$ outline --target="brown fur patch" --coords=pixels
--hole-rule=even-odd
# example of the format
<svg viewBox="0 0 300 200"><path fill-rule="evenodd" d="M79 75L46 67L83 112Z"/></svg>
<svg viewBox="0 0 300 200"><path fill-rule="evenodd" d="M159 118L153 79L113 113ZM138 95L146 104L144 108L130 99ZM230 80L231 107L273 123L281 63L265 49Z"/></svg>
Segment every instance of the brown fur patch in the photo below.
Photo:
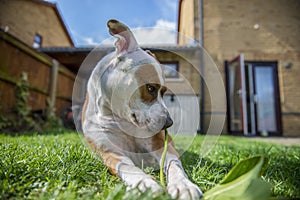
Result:
<svg viewBox="0 0 300 200"><path fill-rule="evenodd" d="M116 20L109 20L107 23L108 28L109 26L109 31L112 35L119 34L123 32L124 34L124 32L129 30L127 26Z"/></svg>
<svg viewBox="0 0 300 200"><path fill-rule="evenodd" d="M112 152L102 152L101 155L102 158L104 163L107 167L109 167L110 172L115 175L119 174L118 173L117 168L118 162L119 164L122 160L122 156L116 153Z"/></svg>
<svg viewBox="0 0 300 200"><path fill-rule="evenodd" d="M164 147L165 133L164 129L157 134L152 137L152 151L158 151L162 154L163 149ZM168 153L170 153L178 157L179 159L179 155L178 153L175 149L173 141L171 136L169 134L168 139Z"/></svg>
<svg viewBox="0 0 300 200"><path fill-rule="evenodd" d="M85 134L85 138L88 143L88 144L93 151L94 152L99 156L101 157L104 163L109 169L112 174L117 175L117 164L122 161L122 156L116 153L107 151L104 151L95 144L95 142L87 136Z"/></svg>
<svg viewBox="0 0 300 200"><path fill-rule="evenodd" d="M88 103L88 92L86 92L86 96L82 110L81 121L82 125L85 119L85 116Z"/></svg>
<svg viewBox="0 0 300 200"><path fill-rule="evenodd" d="M159 89L162 87L163 94L166 90L167 89L163 86L161 86L159 76L154 66L150 64L144 64L139 67L135 73L136 78L138 83L142 101L146 103L151 103L157 99ZM149 89L149 86L153 88L154 89L152 93Z"/></svg>
<svg viewBox="0 0 300 200"><path fill-rule="evenodd" d="M109 167L110 172L115 175L117 175L117 171L116 167L119 162L121 161L120 156L112 152L105 152L90 138L86 135L84 135L87 142L90 147L93 151L94 152L103 159L104 164ZM86 98L83 106L81 120L83 125L85 118L86 110L88 102L88 92L86 95Z"/></svg>

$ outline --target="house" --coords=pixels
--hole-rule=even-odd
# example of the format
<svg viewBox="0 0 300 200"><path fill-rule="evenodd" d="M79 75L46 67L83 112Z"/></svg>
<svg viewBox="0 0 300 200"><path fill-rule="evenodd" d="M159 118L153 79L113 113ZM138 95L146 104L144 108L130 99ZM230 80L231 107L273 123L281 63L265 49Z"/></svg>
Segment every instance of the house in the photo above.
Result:
<svg viewBox="0 0 300 200"><path fill-rule="evenodd" d="M52 3L41 0L0 0L0 25L1 29L11 34L28 45L37 48L41 47L58 46L75 46L72 39L61 15L55 3Z"/></svg>
<svg viewBox="0 0 300 200"><path fill-rule="evenodd" d="M69 69L64 66L56 60L41 52L37 48L52 46L60 46L73 47L74 43L62 18L56 4L50 3L40 0L0 0L0 94L0 101L1 103L0 114L7 116L13 116L16 98L15 87L24 71L27 75L29 83L30 94L28 100L28 105L33 111L45 113L46 112L55 113L58 117L64 108L71 105L71 100L73 86L76 75Z"/></svg>
<svg viewBox="0 0 300 200"><path fill-rule="evenodd" d="M293 136L300 136L300 78L300 25L300 2L296 0L267 0L263 1L257 0L240 2L232 0L179 0L178 32L182 33L178 38L179 45L188 45L191 38L200 42L216 64L218 72L214 71L204 63L201 67L204 77L214 77L219 72L226 87L226 95L221 98L219 102L227 102L227 112L211 112L211 102L210 93L207 87L202 84L200 108L202 121L201 128L205 132L209 126L211 116L224 115L227 122L224 127L223 133L250 135Z"/></svg>
<svg viewBox="0 0 300 200"><path fill-rule="evenodd" d="M272 136L300 136L300 92L298 88L300 80L297 76L300 70L300 64L299 13L299 2L295 0L284 1L280 0L255 1L239 3L232 0L225 1L217 0L180 0L178 16L178 46L146 46L141 48L152 50L165 67L166 76L166 83L169 89L165 97L166 103L178 127L173 127L173 132L178 128L180 133L185 133L198 131L202 133L218 133L218 132L251 136L267 135ZM78 73L76 84L82 85L73 93L77 98L75 104L83 104L86 80L97 61L109 52L114 51L112 47L101 46L96 48L78 48L71 45L62 45L53 44L40 46L39 50L63 64L73 73ZM82 72L80 67L82 63L86 66Z"/></svg>

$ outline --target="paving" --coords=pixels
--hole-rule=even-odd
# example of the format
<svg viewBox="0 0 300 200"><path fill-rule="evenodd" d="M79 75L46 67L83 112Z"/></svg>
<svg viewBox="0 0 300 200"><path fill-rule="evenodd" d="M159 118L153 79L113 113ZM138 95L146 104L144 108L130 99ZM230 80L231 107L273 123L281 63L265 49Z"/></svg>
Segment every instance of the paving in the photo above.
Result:
<svg viewBox="0 0 300 200"><path fill-rule="evenodd" d="M300 146L300 137L254 137L252 138L248 138L251 140L260 141L268 143L273 143L286 145L291 146L291 145Z"/></svg>

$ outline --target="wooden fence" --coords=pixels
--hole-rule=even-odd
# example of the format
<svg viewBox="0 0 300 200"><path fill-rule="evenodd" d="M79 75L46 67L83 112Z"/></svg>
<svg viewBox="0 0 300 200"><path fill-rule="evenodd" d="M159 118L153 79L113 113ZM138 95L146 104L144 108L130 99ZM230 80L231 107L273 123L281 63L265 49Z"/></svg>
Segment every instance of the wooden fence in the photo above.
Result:
<svg viewBox="0 0 300 200"><path fill-rule="evenodd" d="M15 86L19 79L20 79L23 72L27 73L30 86L30 95L28 101L28 106L30 106L33 111L41 111L45 112L50 109L55 109L56 116L59 116L63 108L71 105L72 90L76 75L72 72L47 55L40 52L27 45L11 35L0 30L0 113L7 115L10 115L13 111L15 104Z"/></svg>

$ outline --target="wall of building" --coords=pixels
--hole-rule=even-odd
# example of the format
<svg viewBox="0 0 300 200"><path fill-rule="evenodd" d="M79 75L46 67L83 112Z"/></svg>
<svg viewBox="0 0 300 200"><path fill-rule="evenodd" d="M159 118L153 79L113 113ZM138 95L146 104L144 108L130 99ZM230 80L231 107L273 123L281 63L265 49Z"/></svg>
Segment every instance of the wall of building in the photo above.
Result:
<svg viewBox="0 0 300 200"><path fill-rule="evenodd" d="M181 0L180 2L179 15L178 14L179 21L178 28L180 33L178 36L178 43L181 45L186 45L190 43L192 38L193 40L195 37L195 21L194 16L195 16L194 12L195 6L195 0Z"/></svg>
<svg viewBox="0 0 300 200"><path fill-rule="evenodd" d="M278 75L280 90L282 116L283 134L286 136L299 136L300 124L300 89L299 91L300 81L299 77L300 71L300 12L300 2L296 0L267 0L263 1L257 0L240 2L236 0L203 0L203 14L204 46L218 67L225 83L224 61L232 59L242 52L246 61L278 61ZM180 19L180 23L186 23L186 25L180 25L183 31L189 32L183 28L190 28L191 32L194 28L190 20L192 19L192 12L187 11L180 13L185 13L182 17L186 17L187 22ZM205 95L205 108L210 109L210 104L209 95ZM206 67L205 70L205 75L213 75L214 71ZM200 24L196 17L194 18L194 25ZM206 116L206 124L208 124L210 116ZM227 130L225 126L224 132ZM186 0L181 1L186 3Z"/></svg>
<svg viewBox="0 0 300 200"><path fill-rule="evenodd" d="M166 79L166 85L169 89L168 93L191 95L200 95L200 88L199 65L199 59L197 59L199 56L199 49L192 47L189 48L184 48L180 49L180 48L174 50L166 48L166 51L157 50L153 50L153 52L161 63L167 63L178 62L179 78Z"/></svg>
<svg viewBox="0 0 300 200"><path fill-rule="evenodd" d="M28 0L0 0L0 24L1 28L7 31L11 34L23 41L30 46L34 45L33 44L35 34L38 34L42 36L42 47L55 46L73 46L73 44L70 40L55 10L50 3L44 2L44 3Z"/></svg>
<svg viewBox="0 0 300 200"><path fill-rule="evenodd" d="M300 7L300 2L296 0L291 0L285 1L281 0L253 1L245 1L241 3L237 1L203 0L204 20L204 46L216 63L224 78L224 60L230 60L239 54L243 53L246 61L278 61L278 71L280 90L282 115L283 131L284 135L292 136L299 135L300 125L300 80L298 75L300 74L300 15L299 11ZM286 67L290 64L290 68Z"/></svg>

